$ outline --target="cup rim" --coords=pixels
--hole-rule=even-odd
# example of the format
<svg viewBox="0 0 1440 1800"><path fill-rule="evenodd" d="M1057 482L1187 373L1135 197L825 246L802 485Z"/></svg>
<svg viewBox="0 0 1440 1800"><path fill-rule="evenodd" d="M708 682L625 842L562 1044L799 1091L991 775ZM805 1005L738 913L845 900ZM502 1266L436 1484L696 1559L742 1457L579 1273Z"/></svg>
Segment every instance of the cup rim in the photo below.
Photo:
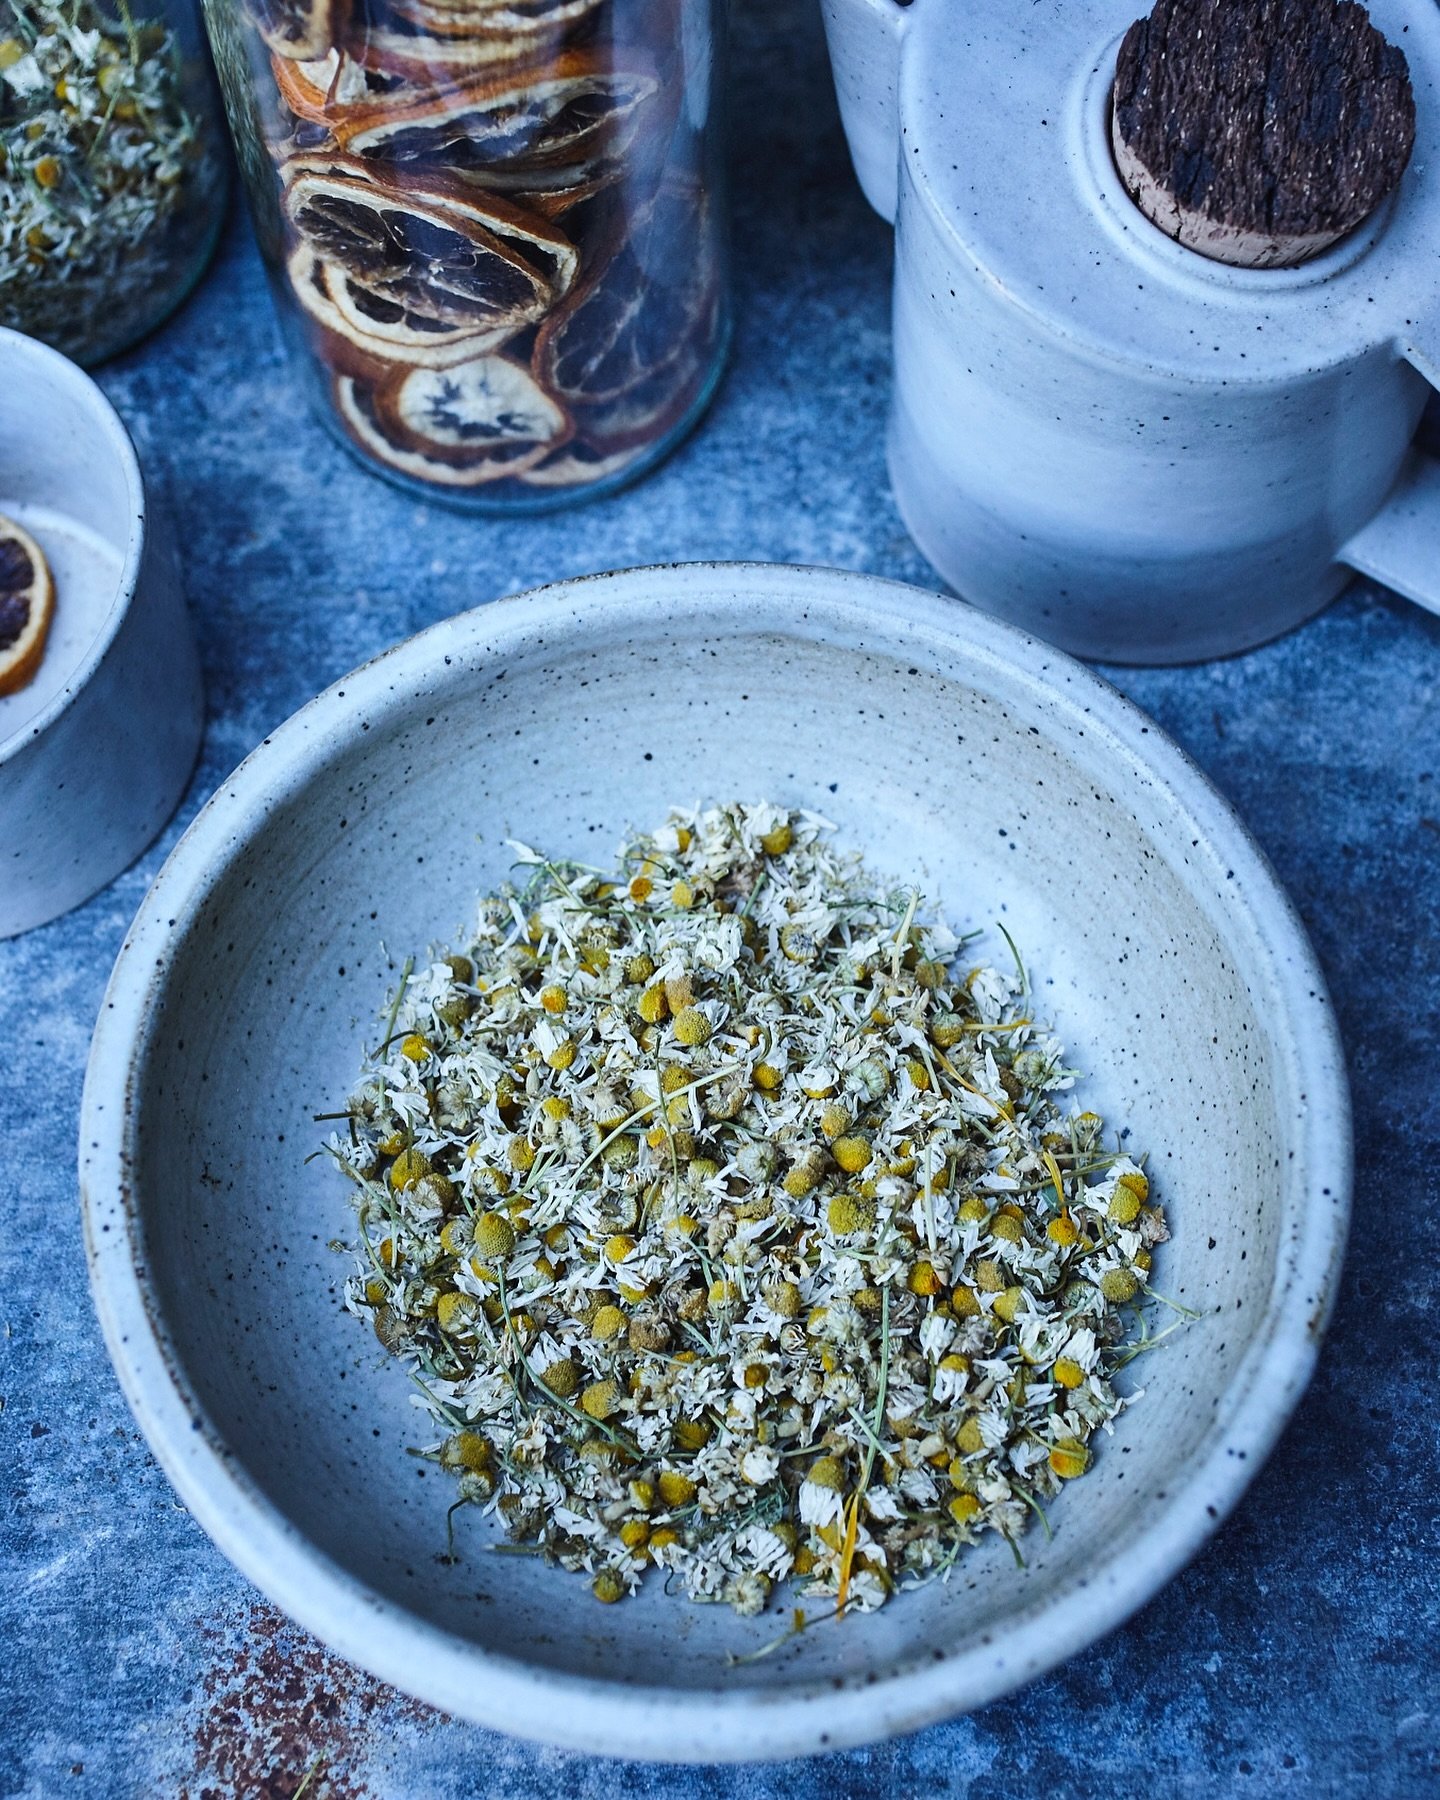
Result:
<svg viewBox="0 0 1440 1800"><path fill-rule="evenodd" d="M135 445L118 412L95 380L70 359L48 345L11 328L0 326L0 364L8 356L29 357L57 389L67 387L91 408L97 432L116 457L123 474L129 500L129 528L120 577L113 598L96 635L65 684L39 712L27 718L6 736L0 736L0 771L28 745L45 733L79 696L105 658L135 597L146 532L146 491Z"/></svg>
<svg viewBox="0 0 1440 1800"><path fill-rule="evenodd" d="M810 1754L913 1730L997 1699L1118 1627L1194 1556L1239 1500L1288 1421L1311 1374L1334 1299L1347 1234L1351 1176L1350 1101L1340 1041L1322 974L1297 912L1241 819L1196 764L1135 705L1085 666L1015 628L925 590L865 574L760 564L697 563L626 570L558 582L439 622L347 674L269 735L210 800L169 857L122 946L97 1023L80 1115L80 1190L92 1291L113 1363L134 1414L183 1500L220 1549L282 1608L352 1662L450 1712L534 1740L601 1754L716 1763ZM133 1122L126 1117L156 1024L155 1001L177 948L261 820L336 755L336 736L399 711L442 663L471 656L493 662L542 639L550 649L595 613L716 617L721 595L744 628L758 628L735 599L766 605L768 625L838 642L963 657L976 676L1005 679L1066 712L1110 757L1129 758L1195 827L1236 906L1249 949L1292 1029L1282 1048L1288 1092L1304 1095L1295 1160L1301 1167L1276 1280L1204 1453L1186 1463L1124 1553L1016 1609L991 1642L898 1663L878 1676L733 1691L630 1686L543 1668L445 1632L372 1588L310 1542L237 1463L191 1393L148 1272L133 1188Z"/></svg>

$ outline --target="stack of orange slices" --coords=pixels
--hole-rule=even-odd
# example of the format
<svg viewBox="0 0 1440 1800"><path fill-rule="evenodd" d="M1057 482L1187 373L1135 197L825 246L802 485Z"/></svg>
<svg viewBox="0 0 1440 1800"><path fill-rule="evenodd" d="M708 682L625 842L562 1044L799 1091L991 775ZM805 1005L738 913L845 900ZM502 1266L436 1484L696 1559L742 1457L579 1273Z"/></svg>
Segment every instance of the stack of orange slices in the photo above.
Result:
<svg viewBox="0 0 1440 1800"><path fill-rule="evenodd" d="M393 471L452 491L503 482L533 489L579 488L611 479L642 460L691 410L707 377L721 328L720 224L704 197L705 124L685 95L696 76L671 0L345 0L247 0L250 20L266 49L276 85L266 146L279 172L285 277L330 380L335 411L355 444Z"/></svg>

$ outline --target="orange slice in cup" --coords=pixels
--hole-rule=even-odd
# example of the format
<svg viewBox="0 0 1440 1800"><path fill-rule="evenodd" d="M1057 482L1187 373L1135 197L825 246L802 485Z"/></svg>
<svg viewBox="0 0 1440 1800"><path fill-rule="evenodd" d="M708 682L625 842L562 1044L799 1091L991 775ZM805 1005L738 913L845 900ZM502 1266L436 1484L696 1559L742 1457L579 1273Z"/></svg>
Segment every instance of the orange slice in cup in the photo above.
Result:
<svg viewBox="0 0 1440 1800"><path fill-rule="evenodd" d="M16 523L0 515L0 696L14 693L31 681L42 660L54 604L54 586L45 556L32 537Z"/></svg>

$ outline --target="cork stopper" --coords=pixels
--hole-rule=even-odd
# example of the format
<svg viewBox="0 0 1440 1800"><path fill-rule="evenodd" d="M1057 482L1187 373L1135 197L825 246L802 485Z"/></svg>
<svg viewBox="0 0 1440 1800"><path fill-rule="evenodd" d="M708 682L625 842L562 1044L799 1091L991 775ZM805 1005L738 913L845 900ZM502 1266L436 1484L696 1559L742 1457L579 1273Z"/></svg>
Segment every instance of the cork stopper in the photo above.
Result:
<svg viewBox="0 0 1440 1800"><path fill-rule="evenodd" d="M1406 59L1371 23L1365 8L1348 0L1157 0L1150 14L1130 27L1120 49L1113 97L1112 146L1120 177L1139 209L1166 234L1213 260L1251 268L1291 267L1315 257L1364 222L1397 185L1410 159L1415 135L1415 108Z"/></svg>

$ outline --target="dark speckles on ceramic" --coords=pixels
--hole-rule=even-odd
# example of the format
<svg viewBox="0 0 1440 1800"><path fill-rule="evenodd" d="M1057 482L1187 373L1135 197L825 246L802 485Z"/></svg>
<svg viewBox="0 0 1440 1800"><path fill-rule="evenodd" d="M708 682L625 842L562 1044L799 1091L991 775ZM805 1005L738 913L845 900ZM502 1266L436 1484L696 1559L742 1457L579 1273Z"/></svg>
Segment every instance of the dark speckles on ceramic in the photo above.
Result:
<svg viewBox="0 0 1440 1800"><path fill-rule="evenodd" d="M772 1756L876 1738L983 1702L1089 1642L1139 1605L1197 1548L1258 1467L1308 1377L1344 1240L1350 1157L1345 1082L1321 980L1288 902L1230 811L1156 727L1078 665L963 608L872 578L740 565L697 565L591 578L449 620L344 679L271 736L207 806L160 876L121 955L92 1053L80 1144L92 1273L111 1351L136 1414L187 1503L225 1551L280 1604L355 1661L456 1713L553 1741L652 1757ZM1054 1543L1032 1533L1021 1572L1001 1544L969 1556L952 1579L838 1629L810 1631L764 1663L727 1667L725 1652L757 1649L777 1626L667 1599L656 1586L618 1609L594 1608L572 1578L525 1559L479 1555L485 1526L462 1518L463 1564L439 1561L449 1489L405 1451L426 1434L401 1374L338 1307L347 1202L310 1118L344 1096L399 957L459 928L509 863L508 836L597 859L672 802L733 793L820 807L877 865L940 894L953 920L1007 926L1024 949L1044 1007L1089 1072L1082 1094L1146 1148L1175 1233L1158 1266L1163 1290L1205 1315L1143 1364L1147 1394L1054 1508Z"/></svg>

